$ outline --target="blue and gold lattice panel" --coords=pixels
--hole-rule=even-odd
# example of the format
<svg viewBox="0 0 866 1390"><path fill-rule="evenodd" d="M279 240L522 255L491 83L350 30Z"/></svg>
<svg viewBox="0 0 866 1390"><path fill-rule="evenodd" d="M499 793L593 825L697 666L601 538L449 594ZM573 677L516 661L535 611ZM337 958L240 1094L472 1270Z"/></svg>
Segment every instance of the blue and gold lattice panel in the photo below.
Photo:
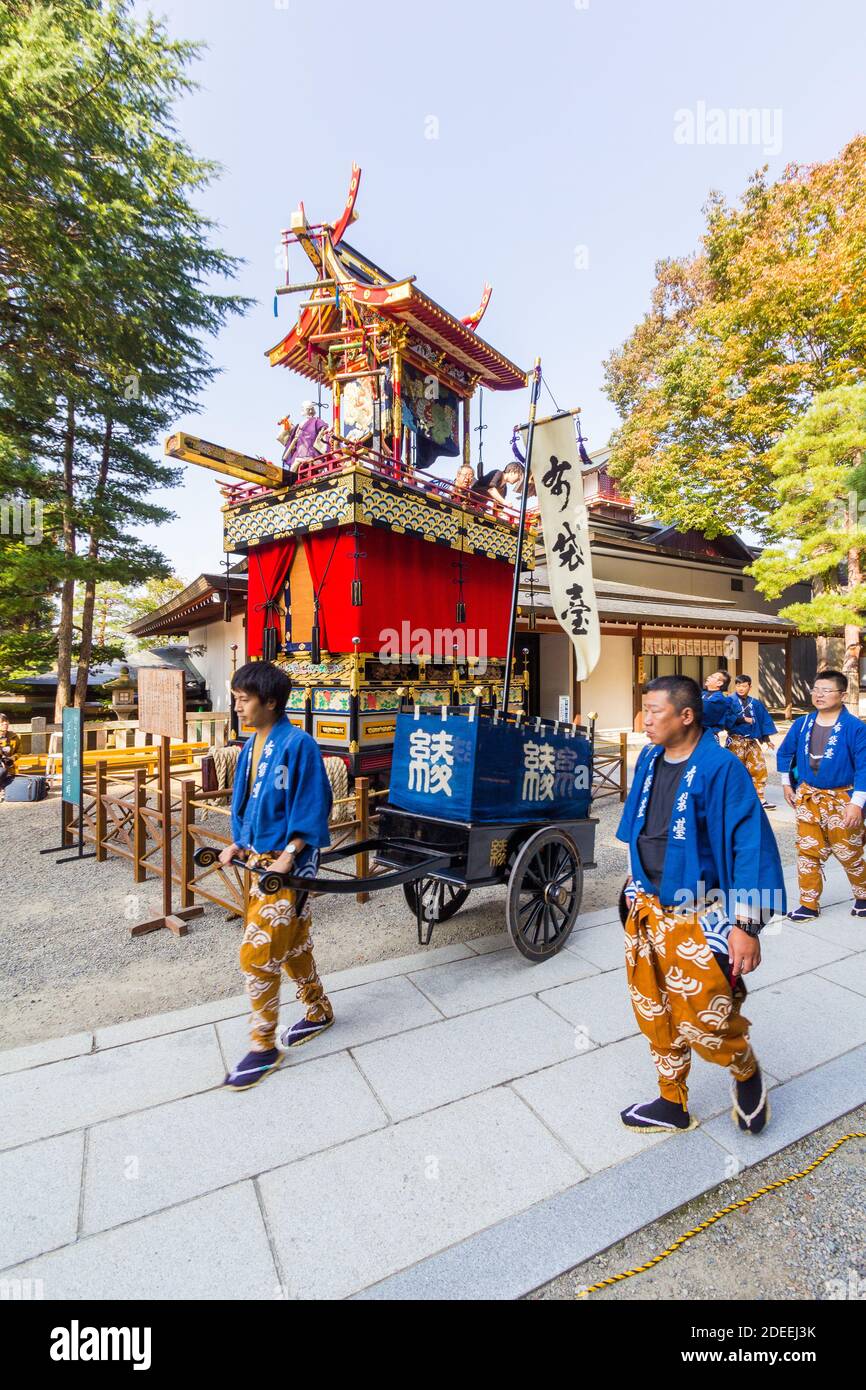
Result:
<svg viewBox="0 0 866 1390"><path fill-rule="evenodd" d="M354 518L353 474L340 474L333 482L325 480L266 498L259 499L224 510L224 550L239 551L300 532L312 532L338 524L350 524Z"/></svg>
<svg viewBox="0 0 866 1390"><path fill-rule="evenodd" d="M410 534L458 550L462 549L462 513L460 509L436 497L424 495L410 488L360 471L356 476L356 518L359 523L374 526L384 526L398 533Z"/></svg>

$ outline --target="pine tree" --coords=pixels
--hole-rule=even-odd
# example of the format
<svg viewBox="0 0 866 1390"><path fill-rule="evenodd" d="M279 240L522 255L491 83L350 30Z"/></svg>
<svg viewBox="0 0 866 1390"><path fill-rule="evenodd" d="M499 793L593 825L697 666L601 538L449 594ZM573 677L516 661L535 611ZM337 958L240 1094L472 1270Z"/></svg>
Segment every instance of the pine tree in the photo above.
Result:
<svg viewBox="0 0 866 1390"><path fill-rule="evenodd" d="M22 0L0 11L0 482L54 500L50 537L52 588L59 596L57 712L69 701L74 637L73 611L76 582L85 584L77 685L79 701L86 691L96 584L114 579L134 584L171 572L163 556L136 538L135 527L168 519L170 513L149 498L154 491L178 482L181 471L152 456L176 416L193 408L199 391L215 374L207 344L230 314L244 310L247 300L214 292L212 284L232 274L238 262L212 244L213 225L195 208L195 196L217 175L216 165L195 157L173 128L172 102L192 85L187 71L198 51L193 44L171 40L164 26L150 17L138 24L122 0L69 0L62 8Z"/></svg>

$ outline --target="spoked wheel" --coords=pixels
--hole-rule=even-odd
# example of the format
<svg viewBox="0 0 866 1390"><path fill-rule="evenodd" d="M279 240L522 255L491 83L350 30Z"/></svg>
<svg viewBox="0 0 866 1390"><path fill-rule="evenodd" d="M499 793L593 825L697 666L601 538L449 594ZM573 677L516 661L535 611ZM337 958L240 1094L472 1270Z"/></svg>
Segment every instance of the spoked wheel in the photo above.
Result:
<svg viewBox="0 0 866 1390"><path fill-rule="evenodd" d="M465 902L471 890L439 879L423 878L418 880L408 882L403 885L404 896L413 913L417 916L419 894L421 902L421 918L431 924L447 920L453 916Z"/></svg>
<svg viewBox="0 0 866 1390"><path fill-rule="evenodd" d="M514 945L523 956L534 963L550 958L564 946L572 930L580 908L583 885L583 867L577 846L566 832L556 827L548 827L534 833L521 847L514 861L509 878L506 906L506 925Z"/></svg>

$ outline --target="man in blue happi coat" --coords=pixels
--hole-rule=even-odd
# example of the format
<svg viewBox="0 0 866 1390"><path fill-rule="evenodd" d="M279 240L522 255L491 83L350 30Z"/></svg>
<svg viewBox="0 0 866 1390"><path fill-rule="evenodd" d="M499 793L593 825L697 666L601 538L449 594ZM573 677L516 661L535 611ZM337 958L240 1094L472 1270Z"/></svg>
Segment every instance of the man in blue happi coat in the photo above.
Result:
<svg viewBox="0 0 866 1390"><path fill-rule="evenodd" d="M320 750L312 737L291 724L285 713L291 684L286 673L267 661L244 664L233 676L232 691L240 725L253 729L238 758L233 787L231 826L233 841L219 856L224 868L239 858L248 868L314 879L321 849L330 843L328 826L333 797ZM226 1078L225 1086L240 1091L256 1084L281 1064L285 1056L275 1046L282 971L294 982L306 1015L282 1032L283 1047L303 1045L333 1023L333 1009L325 993L312 952L310 896L285 887L273 895L262 892L258 873L251 871L247 914L240 958L251 1006L251 1050Z"/></svg>
<svg viewBox="0 0 866 1390"><path fill-rule="evenodd" d="M644 725L651 746L641 752L616 836L629 845L631 875L621 902L626 938L626 976L637 1024L648 1039L658 1075L660 1095L652 1101L634 1104L620 1115L625 1126L633 1130L682 1131L695 1127L688 1109L687 1080L693 1046L703 1058L731 1069L735 1120L740 1128L758 1134L769 1117L765 1086L748 1037L749 1022L740 1011L746 992L742 976L756 969L761 959L759 932L774 913L786 910L782 870L774 835L745 769L703 726L701 690L691 678L669 675L649 682L643 699Z"/></svg>
<svg viewBox="0 0 866 1390"><path fill-rule="evenodd" d="M797 859L800 905L789 915L793 921L809 921L819 916L823 864L832 853L843 866L855 897L851 915L866 918L866 864L864 860L863 808L866 803L866 727L844 707L848 684L845 674L834 670L819 671L812 688L813 712L794 721L776 753L785 799L797 811Z"/></svg>
<svg viewBox="0 0 866 1390"><path fill-rule="evenodd" d="M717 740L720 731L729 731L741 716L737 702L726 693L729 689L731 677L727 671L718 670L706 678L701 696L702 700L702 721L704 729L710 731Z"/></svg>
<svg viewBox="0 0 866 1390"><path fill-rule="evenodd" d="M751 693L751 677L745 674L735 677L734 704L739 706L741 713L737 721L730 726L726 746L742 762L749 772L762 805L769 810L774 807L766 801L767 766L763 749L765 745L772 747L771 736L778 731L764 703Z"/></svg>

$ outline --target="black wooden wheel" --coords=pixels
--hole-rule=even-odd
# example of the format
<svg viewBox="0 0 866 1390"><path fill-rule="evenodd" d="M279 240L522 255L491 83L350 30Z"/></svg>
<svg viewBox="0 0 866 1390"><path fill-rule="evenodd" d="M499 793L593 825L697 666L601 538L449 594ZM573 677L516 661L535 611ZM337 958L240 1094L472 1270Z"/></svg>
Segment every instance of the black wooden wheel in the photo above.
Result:
<svg viewBox="0 0 866 1390"><path fill-rule="evenodd" d="M506 926L516 949L531 962L537 963L553 956L564 946L572 930L580 908L583 886L583 867L578 849L571 837L560 828L549 826L530 836L521 847L514 860L509 877L506 904Z"/></svg>
<svg viewBox="0 0 866 1390"><path fill-rule="evenodd" d="M407 882L403 886L403 892L407 903L415 916L417 911L419 892L421 896L422 918L429 922L441 922L451 918L465 902L469 895L471 889L429 877Z"/></svg>

